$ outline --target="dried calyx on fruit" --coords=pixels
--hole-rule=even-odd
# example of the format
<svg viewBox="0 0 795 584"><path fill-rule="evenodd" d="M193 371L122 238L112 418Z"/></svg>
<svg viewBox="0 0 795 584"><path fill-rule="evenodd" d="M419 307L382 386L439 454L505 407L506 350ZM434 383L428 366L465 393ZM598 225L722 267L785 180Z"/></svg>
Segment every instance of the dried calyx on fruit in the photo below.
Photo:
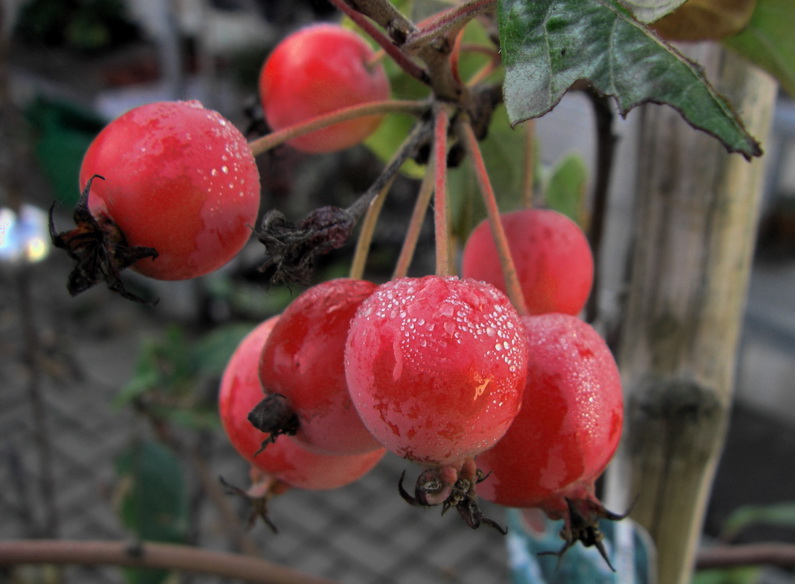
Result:
<svg viewBox="0 0 795 584"><path fill-rule="evenodd" d="M564 525L559 534L564 543L560 550L540 552L540 555L556 555L561 561L566 551L579 541L586 547L595 547L612 571L615 571L603 542L604 536L598 526L600 520L606 520L617 521L625 518L629 513L617 514L606 509L593 493L593 488L586 485L579 485L562 492L559 496L539 504L538 508L542 509L550 519L564 519Z"/></svg>
<svg viewBox="0 0 795 584"><path fill-rule="evenodd" d="M154 248L143 246L131 246L117 224L105 213L92 214L88 205L90 190L95 179L106 180L101 175L94 175L88 181L75 207L73 216L76 227L69 231L57 233L54 223L54 204L50 207L49 220L49 233L54 246L63 249L76 263L67 280L67 288L70 294L74 296L104 281L109 289L130 300L143 303L149 302L127 290L119 275L121 271L146 258L157 258L158 254Z"/></svg>
<svg viewBox="0 0 795 584"><path fill-rule="evenodd" d="M488 478L483 472L476 468L473 461L469 461L459 472L449 467L435 467L424 470L419 476L415 485L414 495L409 494L402 485L407 472L402 471L398 485L399 495L412 506L427 507L442 505L442 514L446 513L450 508L455 508L461 517L470 528L477 529L481 524L492 526L505 536L507 530L495 521L483 515L479 505L475 486Z"/></svg>
<svg viewBox="0 0 795 584"><path fill-rule="evenodd" d="M243 498L249 502L250 510L248 519L247 528L251 529L258 519L263 521L274 533L278 533L278 528L269 517L268 510L268 503L275 496L282 494L291 488L289 484L282 481L273 475L265 472L252 465L249 473L251 484L246 490L227 482L223 477L219 477L220 482L229 494L236 495Z"/></svg>

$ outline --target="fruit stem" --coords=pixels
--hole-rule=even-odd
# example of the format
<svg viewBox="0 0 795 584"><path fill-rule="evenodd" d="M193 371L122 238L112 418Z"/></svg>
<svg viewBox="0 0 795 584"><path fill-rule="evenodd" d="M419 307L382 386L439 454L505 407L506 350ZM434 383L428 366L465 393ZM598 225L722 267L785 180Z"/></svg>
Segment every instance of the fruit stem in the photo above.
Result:
<svg viewBox="0 0 795 584"><path fill-rule="evenodd" d="M365 62L365 66L369 72L371 71L386 58L386 51L382 48L376 51L375 51L371 58Z"/></svg>
<svg viewBox="0 0 795 584"><path fill-rule="evenodd" d="M449 229L448 221L449 213L447 197L447 137L450 117L446 105L438 101L435 108L433 149L431 161L434 175L434 218L436 261L436 276L449 276L451 272Z"/></svg>
<svg viewBox="0 0 795 584"><path fill-rule="evenodd" d="M339 109L310 119L310 120L281 129L249 142L249 146L254 156L258 156L279 145L299 136L339 123L366 116L394 113L400 113L421 116L428 108L428 103L424 101L412 100L384 100L382 101L370 102Z"/></svg>
<svg viewBox="0 0 795 584"><path fill-rule="evenodd" d="M497 202L487 169L470 121L465 115L456 126L461 136L470 159L480 188L504 277L507 294L516 309L520 315L527 315L528 313L508 242L503 227Z"/></svg>
<svg viewBox="0 0 795 584"><path fill-rule="evenodd" d="M369 210L372 201L394 176L398 173L405 162L410 158L416 155L420 148L427 144L432 137L430 124L425 121L416 124L409 135L402 144L376 180L363 195L346 209L358 220Z"/></svg>
<svg viewBox="0 0 795 584"><path fill-rule="evenodd" d="M481 83L497 70L499 63L499 59L493 59L487 63L476 72L467 80L466 85L471 88L476 86Z"/></svg>
<svg viewBox="0 0 795 584"><path fill-rule="evenodd" d="M359 236L349 276L354 279L360 279L363 275L366 262L376 223L387 194L404 163L417 153L419 149L431 139L431 131L430 124L426 122L417 123L411 133L402 144L376 180L364 194L348 209L354 216L359 217L364 214L364 221Z"/></svg>
<svg viewBox="0 0 795 584"><path fill-rule="evenodd" d="M376 225L388 193L397 175L393 175L370 202L365 216L363 220L349 274L350 279L362 279L364 272L369 251Z"/></svg>
<svg viewBox="0 0 795 584"><path fill-rule="evenodd" d="M398 43L389 38L371 22L370 18L379 21L375 14L365 14L352 7L344 0L329 0L333 5L347 16L369 36L408 74L426 85L430 83L429 73L406 55L401 49ZM410 24L407 20L401 17L401 23L405 24L405 28L409 28Z"/></svg>
<svg viewBox="0 0 795 584"><path fill-rule="evenodd" d="M459 5L444 11L426 20L420 25L420 29L409 36L404 49L411 51L428 43L436 38L449 36L456 33L476 17L493 9L497 5L497 0L467 0Z"/></svg>
<svg viewBox="0 0 795 584"><path fill-rule="evenodd" d="M434 179L432 167L429 165L423 178L404 240L392 277L394 279L407 276L411 261L413 257L422 227L423 222L433 193Z"/></svg>

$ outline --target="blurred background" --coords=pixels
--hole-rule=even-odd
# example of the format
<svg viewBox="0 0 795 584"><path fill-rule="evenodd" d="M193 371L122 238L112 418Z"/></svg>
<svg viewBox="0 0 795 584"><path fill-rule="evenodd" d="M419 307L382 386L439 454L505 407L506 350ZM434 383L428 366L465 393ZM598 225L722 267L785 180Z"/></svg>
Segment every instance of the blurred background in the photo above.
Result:
<svg viewBox="0 0 795 584"><path fill-rule="evenodd" d="M221 550L242 551L344 582L508 582L509 572L504 540L490 529L470 530L457 518L406 506L395 487L406 462L390 457L362 481L330 493L290 492L272 501L271 518L281 530L277 536L261 524L246 532L247 503L225 493L217 478L245 487L248 468L225 441L214 412L217 383L226 358L246 330L284 307L302 288L270 285L258 269L263 250L256 240L220 272L193 281L160 283L128 274L129 286L143 296L160 298L156 307L134 305L98 287L71 299L64 286L70 266L65 256L50 252L46 229L47 211L53 202L56 225L67 225L78 194L77 171L90 140L108 121L135 106L157 100L197 99L226 116L252 137L264 132L255 88L259 68L272 47L285 35L306 23L338 16L325 0L29 0L3 0L0 18L0 303L0 538L126 539L136 534ZM737 400L705 527L705 538L795 542L795 267L795 105L782 94L776 113L771 143L765 145L768 172L737 372ZM382 161L363 146L338 154L313 157L282 147L260 158L263 210L277 208L296 221L317 205L349 205L377 177ZM599 269L602 276L599 303L604 319L620 313L635 200L636 113L615 123L620 142ZM584 97L572 93L536 124L541 168L550 168L569 156L579 156L591 177L595 155L590 105ZM368 267L372 279L388 278L401 244L417 183L403 176L388 199ZM118 569L75 567L64 572L66 582L122 582ZM316 274L317 281L347 274L351 245L323 257ZM162 493L179 512L167 529L147 533L158 507L147 498ZM427 224L411 271L419 274L433 271L432 228ZM35 569L0 573L0 582L58 582L53 572ZM793 582L792 574L770 569L762 574L765 582ZM139 498L149 505L132 505L127 479L134 474ZM487 514L504 523L501 510L486 507ZM179 581L212 582L210 577L187 576Z"/></svg>

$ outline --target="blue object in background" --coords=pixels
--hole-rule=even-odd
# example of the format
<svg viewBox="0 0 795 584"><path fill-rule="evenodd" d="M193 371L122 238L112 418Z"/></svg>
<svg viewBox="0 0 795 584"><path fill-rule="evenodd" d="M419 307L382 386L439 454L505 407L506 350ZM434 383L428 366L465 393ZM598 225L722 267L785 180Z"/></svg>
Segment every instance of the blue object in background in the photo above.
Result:
<svg viewBox="0 0 795 584"><path fill-rule="evenodd" d="M506 514L508 525L507 543L510 568L513 584L654 584L654 550L649 535L629 518L618 521L601 520L599 527L605 537L603 542L608 556L615 569L614 573L595 547L585 547L579 542L570 547L562 557L555 555L539 555L540 552L558 552L565 544L558 534L563 526L563 520L551 521L539 510L527 510L509 509Z"/></svg>

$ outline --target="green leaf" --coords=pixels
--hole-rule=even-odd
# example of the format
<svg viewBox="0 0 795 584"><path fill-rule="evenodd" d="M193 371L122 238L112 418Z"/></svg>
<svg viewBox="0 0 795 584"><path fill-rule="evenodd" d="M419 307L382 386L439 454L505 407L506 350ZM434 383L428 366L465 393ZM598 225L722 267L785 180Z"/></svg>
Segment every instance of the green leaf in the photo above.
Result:
<svg viewBox="0 0 795 584"><path fill-rule="evenodd" d="M691 584L757 584L760 580L762 573L762 569L754 565L750 567L743 567L723 569L716 569L699 571L694 574Z"/></svg>
<svg viewBox="0 0 795 584"><path fill-rule="evenodd" d="M584 228L584 199L586 192L587 170L585 162L579 154L569 154L557 163L552 172L546 192L545 199L547 206L567 216Z"/></svg>
<svg viewBox="0 0 795 584"><path fill-rule="evenodd" d="M121 407L153 391L164 390L173 395L183 394L192 388L196 370L192 357L190 346L184 331L175 325L167 327L162 339L143 341L132 377L121 389L114 399L114 407Z"/></svg>
<svg viewBox="0 0 795 584"><path fill-rule="evenodd" d="M750 505L737 508L725 521L721 535L723 539L731 540L743 530L751 525L760 524L774 525L795 528L795 502L783 502L769 505Z"/></svg>
<svg viewBox="0 0 795 584"><path fill-rule="evenodd" d="M223 372L234 351L245 336L254 328L255 324L230 324L213 330L197 340L193 349L193 357L195 361L197 370L201 374L212 376L220 376Z"/></svg>
<svg viewBox="0 0 795 584"><path fill-rule="evenodd" d="M740 54L775 77L783 88L793 97L795 97L795 34L793 34L793 23L795 23L795 3L791 0L757 0L757 4L747 28L737 35L724 39L723 44Z"/></svg>
<svg viewBox="0 0 795 584"><path fill-rule="evenodd" d="M187 521L187 500L186 489L180 461L169 449L156 441L135 441L116 458L116 471L119 479L118 504L117 510L124 526L142 540L178 543L185 540Z"/></svg>
<svg viewBox="0 0 795 584"><path fill-rule="evenodd" d="M136 441L116 459L116 469L118 483L116 500L118 513L123 525L140 541L154 541L170 543L185 543L187 531L187 492L180 462L167 448L154 441ZM160 584L168 575L169 571L148 569L126 569L124 578L132 584Z"/></svg>
<svg viewBox="0 0 795 584"><path fill-rule="evenodd" d="M596 91L615 97L623 115L637 105L650 102L667 104L675 108L691 125L712 135L721 141L729 152L741 152L747 159L762 154L759 145L748 133L728 103L707 82L697 65L689 61L632 17L626 9L612 0L500 0L499 22L506 76L504 92L510 120L512 124L543 115L554 107L568 89L578 80L589 80Z"/></svg>

